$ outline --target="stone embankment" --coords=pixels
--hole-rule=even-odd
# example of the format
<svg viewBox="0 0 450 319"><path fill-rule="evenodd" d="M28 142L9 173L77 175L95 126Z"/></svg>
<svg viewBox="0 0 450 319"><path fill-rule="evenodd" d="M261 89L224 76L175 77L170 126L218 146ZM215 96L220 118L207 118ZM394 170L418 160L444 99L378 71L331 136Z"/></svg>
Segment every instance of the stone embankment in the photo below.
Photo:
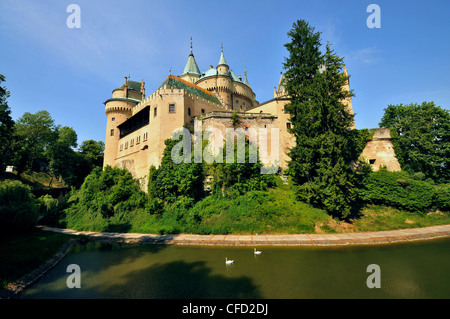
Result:
<svg viewBox="0 0 450 319"><path fill-rule="evenodd" d="M131 243L165 244L192 245L218 245L222 246L227 245L243 246L250 245L281 245L286 246L321 245L350 245L381 244L438 238L445 237L450 237L450 225L440 225L421 228L417 228L387 231L355 233L323 234L263 235L206 235L184 234L162 235L131 233L116 233L81 231L46 227L42 227L43 230L52 231L73 235L85 236L92 240L102 240L118 242Z"/></svg>

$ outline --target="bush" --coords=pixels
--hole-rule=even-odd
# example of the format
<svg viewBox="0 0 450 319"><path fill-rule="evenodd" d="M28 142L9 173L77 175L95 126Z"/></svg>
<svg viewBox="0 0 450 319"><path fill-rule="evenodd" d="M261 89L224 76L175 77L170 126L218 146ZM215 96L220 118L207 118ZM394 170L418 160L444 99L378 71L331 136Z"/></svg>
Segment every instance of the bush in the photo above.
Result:
<svg viewBox="0 0 450 319"><path fill-rule="evenodd" d="M186 163L182 162L178 164L173 162L171 152L178 141L167 139L165 142L166 147L165 147L160 167L157 169L152 165L149 170L148 189L148 193L151 200L156 199L162 200L165 203L173 203L181 196L190 197L197 200L203 196L203 179L202 164L193 162L193 153L191 153L191 163Z"/></svg>
<svg viewBox="0 0 450 319"><path fill-rule="evenodd" d="M16 180L5 180L0 182L0 230L3 232L11 232L29 229L30 228L35 225L39 215L39 205L31 191L30 187Z"/></svg>
<svg viewBox="0 0 450 319"><path fill-rule="evenodd" d="M424 213L431 209L437 209L448 210L449 201L449 189L448 185L436 186L431 182L426 180L419 180L423 177L415 175L412 179L406 172L390 172L385 169L379 171L370 173L365 182L365 187L359 191L362 198L366 203L390 206L414 212Z"/></svg>
<svg viewBox="0 0 450 319"><path fill-rule="evenodd" d="M146 211L147 201L147 196L140 188L137 180L133 179L131 173L125 169L113 168L108 166L103 170L96 168L87 176L80 190L73 192L68 202L70 206L63 211L66 213L65 220L67 227L72 228L82 227L84 229L102 231L111 230L110 222L114 223L115 227L123 228L122 224L126 224L130 222L129 214L136 210Z"/></svg>
<svg viewBox="0 0 450 319"><path fill-rule="evenodd" d="M51 196L47 194L38 198L39 208L40 223L49 225L53 225L57 224L57 222L60 216L59 207L59 201Z"/></svg>
<svg viewBox="0 0 450 319"><path fill-rule="evenodd" d="M434 205L435 203L435 208L444 211L450 211L450 184L444 184L440 185L437 185L435 189L435 200Z"/></svg>

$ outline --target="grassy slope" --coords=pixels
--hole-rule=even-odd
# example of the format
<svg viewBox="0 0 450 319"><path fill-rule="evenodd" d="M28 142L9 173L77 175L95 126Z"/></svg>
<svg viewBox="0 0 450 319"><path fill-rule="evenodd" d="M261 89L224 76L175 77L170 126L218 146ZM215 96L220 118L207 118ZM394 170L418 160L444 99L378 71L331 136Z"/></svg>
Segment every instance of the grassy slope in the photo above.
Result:
<svg viewBox="0 0 450 319"><path fill-rule="evenodd" d="M98 214L86 213L85 209L68 214L64 221L67 228L82 230L123 232L154 233L164 234L169 233L226 234L254 234L333 233L374 231L400 229L445 224L450 224L450 218L449 213L436 212L424 215L411 213L388 207L369 205L362 209L359 217L349 221L342 221L331 218L325 211L295 200L295 192L292 186L284 185L277 177L277 187L265 192L251 192L233 199L208 196L191 207L173 206L165 209L163 214L150 214L142 210L111 217L107 219Z"/></svg>
<svg viewBox="0 0 450 319"><path fill-rule="evenodd" d="M54 178L52 179L50 175L46 173L42 172L30 172L26 173L24 172L19 176L13 173L5 173L3 177L5 178L18 180L25 184L30 186L35 190L45 188L49 188L49 184L53 188L66 188L67 186L63 183Z"/></svg>

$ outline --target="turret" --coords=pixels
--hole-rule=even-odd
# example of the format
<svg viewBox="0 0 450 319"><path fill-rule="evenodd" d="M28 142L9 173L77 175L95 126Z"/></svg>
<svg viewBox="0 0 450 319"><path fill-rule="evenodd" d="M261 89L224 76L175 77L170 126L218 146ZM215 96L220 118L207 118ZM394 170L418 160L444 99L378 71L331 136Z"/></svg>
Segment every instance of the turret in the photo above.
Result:
<svg viewBox="0 0 450 319"><path fill-rule="evenodd" d="M192 36L191 38L190 53L186 64L184 68L183 72L180 76L180 78L184 80L189 82L194 83L200 79L201 73L194 57L193 51L192 48Z"/></svg>
<svg viewBox="0 0 450 319"><path fill-rule="evenodd" d="M217 68L218 74L224 74L228 75L229 71L229 67L224 57L223 50L223 46L222 44L221 50L221 54Z"/></svg>
<svg viewBox="0 0 450 319"><path fill-rule="evenodd" d="M278 98L285 97L287 94L284 85L284 77L282 72L280 72L280 77L278 85L275 89L274 87L274 98Z"/></svg>
<svg viewBox="0 0 450 319"><path fill-rule="evenodd" d="M106 165L114 166L117 155L120 136L120 131L117 127L126 120L131 117L133 108L135 106L143 100L145 96L145 84L143 79L141 83L133 81L128 81L128 77L125 77L125 81L123 85L113 91L113 97L104 102L105 106L105 112L107 119L105 142L104 160L103 167L108 166Z"/></svg>

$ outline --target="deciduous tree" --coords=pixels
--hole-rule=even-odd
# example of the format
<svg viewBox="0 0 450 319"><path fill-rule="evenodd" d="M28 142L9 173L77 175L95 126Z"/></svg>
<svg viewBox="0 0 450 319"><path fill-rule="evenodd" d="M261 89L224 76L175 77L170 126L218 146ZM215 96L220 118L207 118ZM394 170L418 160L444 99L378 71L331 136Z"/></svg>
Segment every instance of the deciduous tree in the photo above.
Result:
<svg viewBox="0 0 450 319"><path fill-rule="evenodd" d="M4 87L0 86L0 173L4 172L10 158L11 154L10 155L13 132L14 121L12 119L11 115L11 111L8 105L7 100L10 95L9 91ZM0 84L5 81L5 76L0 73Z"/></svg>
<svg viewBox="0 0 450 319"><path fill-rule="evenodd" d="M446 183L450 182L450 112L438 106L433 102L423 102L422 104L396 105L388 105L382 119L378 126L391 128L391 134L396 155L401 165L403 170L413 173L422 172L426 178L430 178L438 182Z"/></svg>

